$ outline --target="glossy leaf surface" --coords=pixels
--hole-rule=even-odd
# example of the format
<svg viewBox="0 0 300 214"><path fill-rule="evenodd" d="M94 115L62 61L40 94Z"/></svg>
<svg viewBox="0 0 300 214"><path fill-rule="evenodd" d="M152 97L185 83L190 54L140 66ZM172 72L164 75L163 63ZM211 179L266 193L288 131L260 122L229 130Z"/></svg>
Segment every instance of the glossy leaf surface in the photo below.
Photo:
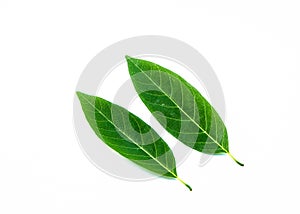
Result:
<svg viewBox="0 0 300 214"><path fill-rule="evenodd" d="M158 175L169 178L176 178L184 184L191 190L190 186L186 184L177 176L175 159L173 154L169 147L150 126L138 117L125 109L104 99L79 92L76 92L81 103L82 109L89 124L99 138L106 144L121 155L140 166Z"/></svg>
<svg viewBox="0 0 300 214"><path fill-rule="evenodd" d="M147 61L126 56L129 72L136 91L143 102L162 126L172 135L188 146L198 151L208 154L219 154L226 153L236 161L239 165L243 165L234 158L229 152L228 137L226 128L222 120L216 111L209 103L199 92L199 91L177 74L157 64Z"/></svg>

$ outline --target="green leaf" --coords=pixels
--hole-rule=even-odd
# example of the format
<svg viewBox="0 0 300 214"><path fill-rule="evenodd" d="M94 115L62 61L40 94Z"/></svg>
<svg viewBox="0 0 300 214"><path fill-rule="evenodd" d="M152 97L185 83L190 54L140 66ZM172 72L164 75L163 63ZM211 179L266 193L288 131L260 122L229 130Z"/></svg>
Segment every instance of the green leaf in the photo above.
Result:
<svg viewBox="0 0 300 214"><path fill-rule="evenodd" d="M227 153L234 161L243 167L243 164L236 160L229 151L227 130L222 120L216 111L200 93L194 87L181 77L173 72L161 66L151 62L126 56L129 72L135 88L141 99L154 116L167 131L186 145L198 151L208 154L221 154Z"/></svg>
<svg viewBox="0 0 300 214"><path fill-rule="evenodd" d="M169 178L176 178L191 190L191 187L184 182L177 176L175 159L171 150L168 146L151 127L138 117L125 109L104 99L79 92L76 93L81 103L83 111L88 122L95 133L104 143L121 155L140 166L158 175Z"/></svg>

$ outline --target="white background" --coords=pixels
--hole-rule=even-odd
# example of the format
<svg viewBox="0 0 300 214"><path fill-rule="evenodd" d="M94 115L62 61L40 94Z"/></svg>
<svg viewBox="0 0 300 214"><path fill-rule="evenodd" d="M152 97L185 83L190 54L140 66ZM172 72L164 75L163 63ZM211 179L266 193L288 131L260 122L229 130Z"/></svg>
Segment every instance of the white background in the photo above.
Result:
<svg viewBox="0 0 300 214"><path fill-rule="evenodd" d="M255 0L251 1L230 0L226 1L177 0L153 1L88 1L16 1L0 0L0 91L1 99L0 124L1 128L0 143L0 213L164 213L271 213L299 213L299 142L300 47L300 1ZM245 167L240 167L227 156L214 157L205 167L199 167L199 154L194 152L178 170L179 175L194 188L192 193L177 181L162 179L146 182L129 182L116 179L104 174L92 165L83 154L77 142L73 127L72 112L74 94L77 81L86 64L100 51L111 44L129 37L150 34L170 36L184 41L196 48L212 65L222 85L226 101L226 123L229 133L231 151L237 158L245 163Z"/></svg>

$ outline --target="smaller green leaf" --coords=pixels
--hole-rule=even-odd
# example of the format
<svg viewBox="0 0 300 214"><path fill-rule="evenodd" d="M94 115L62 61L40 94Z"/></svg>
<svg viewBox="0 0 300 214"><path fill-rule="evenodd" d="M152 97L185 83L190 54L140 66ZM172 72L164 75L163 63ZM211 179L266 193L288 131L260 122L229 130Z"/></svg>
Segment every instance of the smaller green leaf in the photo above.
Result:
<svg viewBox="0 0 300 214"><path fill-rule="evenodd" d="M175 159L173 153L169 147L150 126L138 117L125 109L104 99L79 92L76 93L81 103L83 111L88 122L95 133L104 143L124 157L138 165L158 175L168 178L175 178L178 180L191 190L193 189L177 176Z"/></svg>

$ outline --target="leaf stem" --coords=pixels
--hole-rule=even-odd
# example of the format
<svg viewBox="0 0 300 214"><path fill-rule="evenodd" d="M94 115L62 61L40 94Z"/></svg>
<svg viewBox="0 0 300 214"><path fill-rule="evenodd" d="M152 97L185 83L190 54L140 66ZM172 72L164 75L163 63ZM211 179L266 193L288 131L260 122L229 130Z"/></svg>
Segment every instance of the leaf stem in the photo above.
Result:
<svg viewBox="0 0 300 214"><path fill-rule="evenodd" d="M178 177L176 177L176 179L186 186L191 192L192 190L191 186L186 183L181 179Z"/></svg>
<svg viewBox="0 0 300 214"><path fill-rule="evenodd" d="M240 162L229 152L226 153L235 161L235 162L241 166L244 166L244 164Z"/></svg>

